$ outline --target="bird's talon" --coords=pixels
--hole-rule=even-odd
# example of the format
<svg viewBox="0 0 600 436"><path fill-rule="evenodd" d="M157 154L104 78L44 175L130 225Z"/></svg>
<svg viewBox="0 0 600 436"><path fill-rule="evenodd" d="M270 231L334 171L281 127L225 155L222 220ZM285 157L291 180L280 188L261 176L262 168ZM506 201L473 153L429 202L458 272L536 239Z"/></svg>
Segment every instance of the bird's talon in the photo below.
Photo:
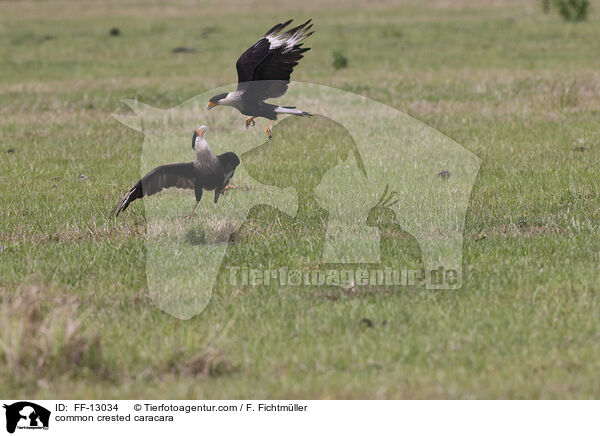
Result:
<svg viewBox="0 0 600 436"><path fill-rule="evenodd" d="M245 128L247 129L254 126L255 124L254 117L250 117L246 119L245 124Z"/></svg>
<svg viewBox="0 0 600 436"><path fill-rule="evenodd" d="M272 119L267 125L265 128L265 132L269 140L273 139L272 138L271 132L272 133L271 129Z"/></svg>
<svg viewBox="0 0 600 436"><path fill-rule="evenodd" d="M237 188L235 187L237 186L233 185L228 184L227 186L222 189L221 194L226 195L229 191L230 190Z"/></svg>

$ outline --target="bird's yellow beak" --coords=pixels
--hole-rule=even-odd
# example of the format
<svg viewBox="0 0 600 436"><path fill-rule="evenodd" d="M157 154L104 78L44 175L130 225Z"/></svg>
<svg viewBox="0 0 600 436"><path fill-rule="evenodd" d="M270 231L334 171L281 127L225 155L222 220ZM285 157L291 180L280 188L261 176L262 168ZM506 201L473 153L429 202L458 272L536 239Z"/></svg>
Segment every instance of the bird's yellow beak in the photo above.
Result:
<svg viewBox="0 0 600 436"><path fill-rule="evenodd" d="M199 137L202 137L204 135L205 131L206 130L202 128L198 128L196 132Z"/></svg>
<svg viewBox="0 0 600 436"><path fill-rule="evenodd" d="M214 107L218 105L217 103L212 102L208 102L206 109L209 110Z"/></svg>

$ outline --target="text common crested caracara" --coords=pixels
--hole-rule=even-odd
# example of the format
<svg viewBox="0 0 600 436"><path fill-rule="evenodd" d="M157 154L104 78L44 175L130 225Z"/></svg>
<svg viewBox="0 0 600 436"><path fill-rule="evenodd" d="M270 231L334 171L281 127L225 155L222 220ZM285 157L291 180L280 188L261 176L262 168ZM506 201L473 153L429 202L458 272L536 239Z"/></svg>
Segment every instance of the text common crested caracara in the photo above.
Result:
<svg viewBox="0 0 600 436"><path fill-rule="evenodd" d="M282 30L293 21L289 20L273 27L260 39L240 56L236 64L238 76L238 87L236 91L215 95L208 101L207 110L219 105L233 106L249 118L245 122L246 127L253 126L255 117L262 117L270 120L265 130L267 137L271 137L271 122L277 119L278 114L290 114L298 116L311 116L308 112L298 110L294 107L273 105L265 102L266 99L281 97L287 90L293 68L310 48L303 48L301 42L314 32L308 32L312 25L310 20L281 34Z"/></svg>
<svg viewBox="0 0 600 436"><path fill-rule="evenodd" d="M216 203L221 193L227 188L228 184L240 162L238 157L234 152L229 152L216 156L209 147L204 135L206 130L206 126L200 126L193 135L192 146L196 153L196 158L193 162L169 164L156 167L135 184L122 198L112 211L111 215L118 216L120 212L126 210L130 203L147 195L152 195L170 187L191 189L195 191L196 202L189 217L193 217L196 209L202 197L203 190L215 190L214 201Z"/></svg>

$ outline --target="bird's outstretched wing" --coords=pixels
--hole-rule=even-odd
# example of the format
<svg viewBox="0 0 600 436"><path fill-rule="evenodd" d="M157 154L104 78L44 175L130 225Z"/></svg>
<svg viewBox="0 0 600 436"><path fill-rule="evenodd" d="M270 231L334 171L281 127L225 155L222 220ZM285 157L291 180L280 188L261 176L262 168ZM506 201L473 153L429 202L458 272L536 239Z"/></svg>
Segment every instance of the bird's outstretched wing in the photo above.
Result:
<svg viewBox="0 0 600 436"><path fill-rule="evenodd" d="M217 156L217 157L224 172L224 178L222 187L215 188L215 192L214 201L216 203L220 195L223 188L227 186L234 174L235 170L240 163L240 159L235 153L231 152L227 152Z"/></svg>
<svg viewBox="0 0 600 436"><path fill-rule="evenodd" d="M161 191L167 188L174 187L188 189L194 189L195 185L194 180L194 166L192 162L187 163L180 163L164 165L156 167L135 184L133 188L126 193L111 212L111 215L118 216L122 211L126 210L130 203L147 195L152 195Z"/></svg>
<svg viewBox="0 0 600 436"><path fill-rule="evenodd" d="M260 39L240 56L236 64L238 75L238 90L244 92L246 98L251 97L262 101L271 98L280 97L286 92L293 69L303 57L303 53L311 48L303 48L301 42L314 32L308 32L312 25L310 20L283 33L279 33L293 21L289 20L273 27Z"/></svg>

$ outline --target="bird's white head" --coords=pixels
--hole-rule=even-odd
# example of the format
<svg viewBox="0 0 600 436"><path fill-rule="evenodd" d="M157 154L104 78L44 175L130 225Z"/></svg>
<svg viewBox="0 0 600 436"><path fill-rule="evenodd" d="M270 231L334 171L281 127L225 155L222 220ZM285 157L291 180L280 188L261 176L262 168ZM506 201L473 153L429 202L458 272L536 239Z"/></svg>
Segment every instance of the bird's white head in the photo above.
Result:
<svg viewBox="0 0 600 436"><path fill-rule="evenodd" d="M192 147L195 151L196 150L196 146L206 144L206 140L204 136L205 132L206 132L207 128L206 126L202 125L195 132L193 138Z"/></svg>
<svg viewBox="0 0 600 436"><path fill-rule="evenodd" d="M207 105L207 110L209 110L216 106L221 105L226 105L227 103L228 93L221 93L223 94L218 94L212 97L209 101Z"/></svg>

